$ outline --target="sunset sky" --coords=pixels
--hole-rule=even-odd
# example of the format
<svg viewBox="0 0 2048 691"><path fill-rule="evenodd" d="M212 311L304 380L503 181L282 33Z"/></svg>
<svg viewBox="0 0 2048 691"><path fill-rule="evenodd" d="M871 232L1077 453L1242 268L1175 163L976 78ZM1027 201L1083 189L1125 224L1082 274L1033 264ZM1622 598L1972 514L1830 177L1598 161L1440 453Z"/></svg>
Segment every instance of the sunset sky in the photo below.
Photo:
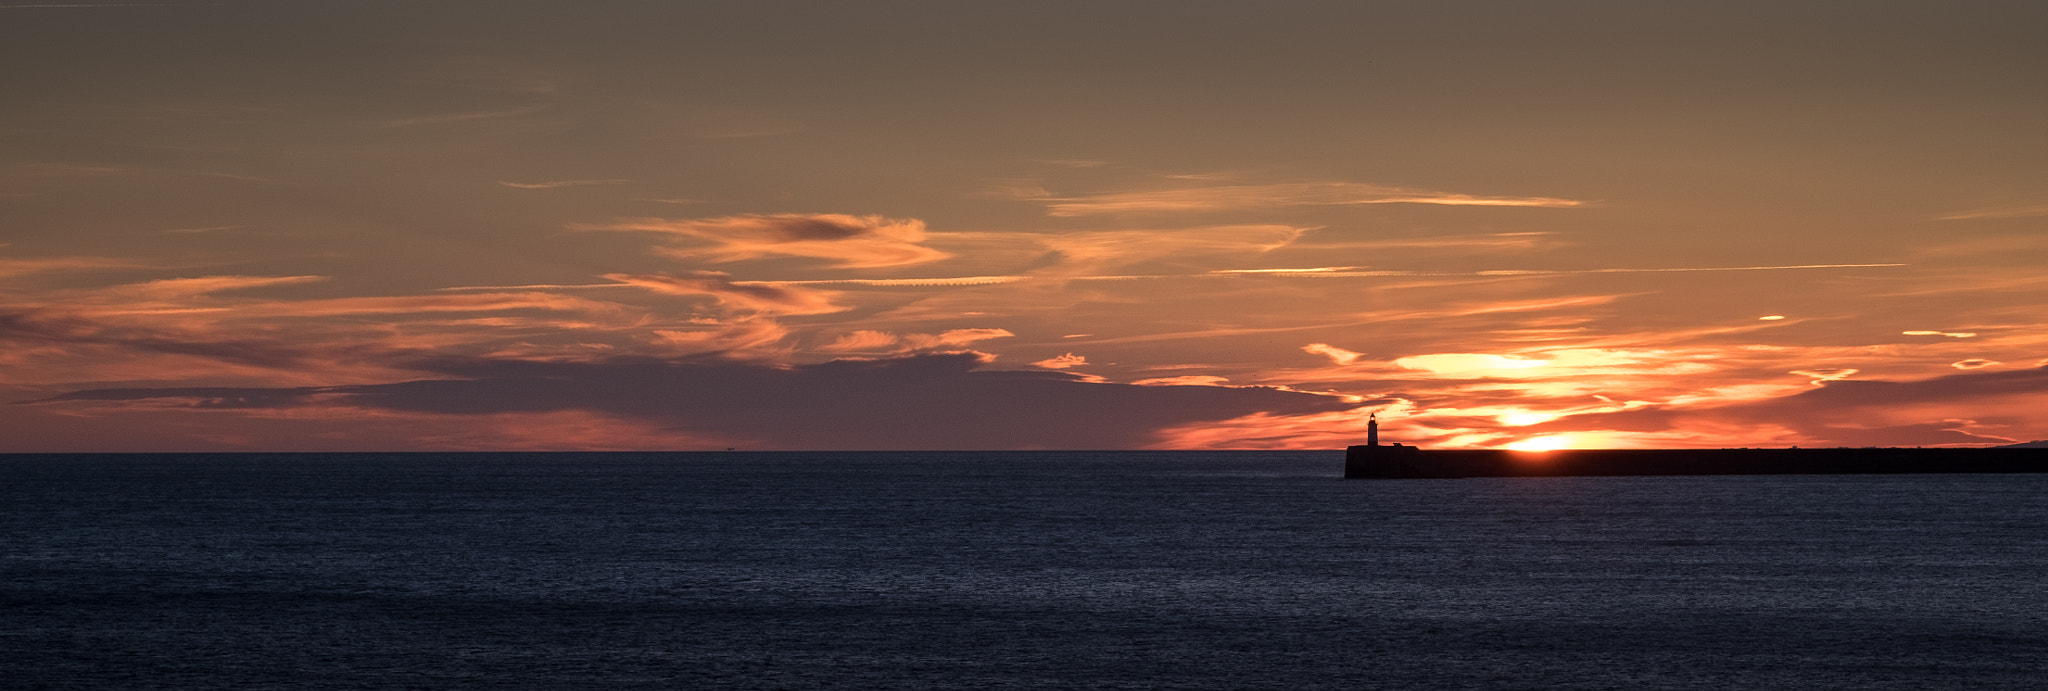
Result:
<svg viewBox="0 0 2048 691"><path fill-rule="evenodd" d="M1378 411L1386 439L1438 448L1992 445L2048 438L2048 7L2044 2L505 2L0 1L0 451L663 449L1331 448L1362 442L1365 415Z"/></svg>

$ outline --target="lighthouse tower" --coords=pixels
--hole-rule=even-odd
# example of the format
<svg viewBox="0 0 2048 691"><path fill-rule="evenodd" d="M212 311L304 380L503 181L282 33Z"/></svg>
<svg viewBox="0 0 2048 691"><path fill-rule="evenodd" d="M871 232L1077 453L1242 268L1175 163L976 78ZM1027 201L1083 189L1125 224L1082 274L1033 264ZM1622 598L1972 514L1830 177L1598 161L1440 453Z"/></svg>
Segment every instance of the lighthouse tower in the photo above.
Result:
<svg viewBox="0 0 2048 691"><path fill-rule="evenodd" d="M1376 419L1376 412L1369 415L1368 424L1368 430L1367 447L1378 447L1378 425Z"/></svg>

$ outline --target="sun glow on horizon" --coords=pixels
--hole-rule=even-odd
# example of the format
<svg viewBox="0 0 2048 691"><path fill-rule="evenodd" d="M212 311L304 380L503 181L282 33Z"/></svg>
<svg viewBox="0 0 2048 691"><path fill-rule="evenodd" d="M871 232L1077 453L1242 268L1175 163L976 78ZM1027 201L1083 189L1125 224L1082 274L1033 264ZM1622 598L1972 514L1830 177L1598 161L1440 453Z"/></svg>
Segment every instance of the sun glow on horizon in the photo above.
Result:
<svg viewBox="0 0 2048 691"><path fill-rule="evenodd" d="M1574 448L1572 435L1566 434L1534 437L1506 445L1502 448L1517 451L1550 451Z"/></svg>
<svg viewBox="0 0 2048 691"><path fill-rule="evenodd" d="M1511 426L1523 426L1544 423L1564 416L1558 413L1548 413L1525 410L1515 410L1500 414L1496 418L1501 424Z"/></svg>

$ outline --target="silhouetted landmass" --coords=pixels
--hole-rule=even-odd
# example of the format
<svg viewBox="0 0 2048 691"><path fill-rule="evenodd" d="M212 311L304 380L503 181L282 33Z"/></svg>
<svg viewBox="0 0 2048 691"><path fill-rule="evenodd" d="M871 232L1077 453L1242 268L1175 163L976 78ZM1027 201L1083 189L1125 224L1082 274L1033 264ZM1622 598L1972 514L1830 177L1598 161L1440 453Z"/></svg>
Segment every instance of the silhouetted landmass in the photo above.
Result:
<svg viewBox="0 0 2048 691"><path fill-rule="evenodd" d="M1410 446L1359 445L1347 449L1345 478L1424 478L1824 474L1993 473L2048 473L2048 446L1974 448L1593 449L1534 452L1499 450L1425 450Z"/></svg>

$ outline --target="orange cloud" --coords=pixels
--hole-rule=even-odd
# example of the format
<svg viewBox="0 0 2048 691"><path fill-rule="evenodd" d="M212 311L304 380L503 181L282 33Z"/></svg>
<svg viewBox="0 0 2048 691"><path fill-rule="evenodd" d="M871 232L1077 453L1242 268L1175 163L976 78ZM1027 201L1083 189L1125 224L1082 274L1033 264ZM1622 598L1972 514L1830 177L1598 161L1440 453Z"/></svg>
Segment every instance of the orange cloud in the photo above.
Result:
<svg viewBox="0 0 2048 691"><path fill-rule="evenodd" d="M1260 254L1286 246L1301 237L1307 228L1282 225L1243 225L1206 227L1170 230L1135 230L1053 234L1033 237L1046 248L1058 254L1063 268L1092 270L1107 266L1124 265L1166 257L1198 255Z"/></svg>
<svg viewBox="0 0 2048 691"><path fill-rule="evenodd" d="M1313 249L1317 251L1342 250L1435 250L1454 249L1496 252L1530 252L1557 248L1564 245L1545 232L1513 232L1475 235L1442 235L1418 237L1319 242L1304 244L1301 249Z"/></svg>
<svg viewBox="0 0 2048 691"><path fill-rule="evenodd" d="M493 311L528 309L557 311L616 312L620 307L613 303L546 293L481 293L477 294L341 298L287 302L268 302L234 306L236 316L264 316L295 317L333 316L357 314L406 314Z"/></svg>
<svg viewBox="0 0 2048 691"><path fill-rule="evenodd" d="M959 348L981 341L1015 336L1011 332L1001 329L974 328L949 330L938 334L913 333L900 335L888 332L871 330L857 330L843 335L833 342L817 348L820 352L835 353L904 354Z"/></svg>
<svg viewBox="0 0 2048 691"><path fill-rule="evenodd" d="M551 189L569 187L620 184L632 181L625 179L583 179L581 180L558 180L527 183L501 181L497 183L503 186L520 189Z"/></svg>
<svg viewBox="0 0 2048 691"><path fill-rule="evenodd" d="M152 264L139 260L107 257L67 256L63 257L42 257L30 258L0 257L0 277L12 277L32 274L146 268Z"/></svg>
<svg viewBox="0 0 2048 691"><path fill-rule="evenodd" d="M329 277L308 275L294 276L246 276L225 275L178 279L168 279L111 287L104 292L125 299L141 299L166 300L210 294L218 292L285 285L291 285L325 281Z"/></svg>
<svg viewBox="0 0 2048 691"><path fill-rule="evenodd" d="M837 353L885 352L893 347L899 340L899 336L888 332L872 330L857 330L842 335L832 343L818 347L819 351Z"/></svg>
<svg viewBox="0 0 2048 691"><path fill-rule="evenodd" d="M1014 197L1045 203L1053 216L1079 216L1142 213L1200 213L1296 206L1368 205L1377 204L1414 204L1464 206L1501 206L1562 208L1586 205L1584 201L1545 197L1485 196L1393 186L1333 181L1254 184L1216 184L1194 179L1193 184L1061 197L1031 187L1011 190Z"/></svg>
<svg viewBox="0 0 2048 691"><path fill-rule="evenodd" d="M386 120L378 123L379 127L386 129L441 125L472 123L483 121L515 119L536 114L548 109L547 105L533 105L493 110L464 112Z"/></svg>
<svg viewBox="0 0 2048 691"><path fill-rule="evenodd" d="M1051 369L1068 369L1088 365L1086 357L1069 352L1059 356L1031 363L1033 366Z"/></svg>
<svg viewBox="0 0 2048 691"><path fill-rule="evenodd" d="M1937 216L1933 220L1964 220L1997 219L2030 218L2048 216L2048 204L2037 204L2033 205L2018 205L1984 208Z"/></svg>
<svg viewBox="0 0 2048 691"><path fill-rule="evenodd" d="M1323 343L1312 343L1302 347L1303 351L1328 357L1337 365L1349 365L1358 361L1365 354L1348 350Z"/></svg>
<svg viewBox="0 0 2048 691"><path fill-rule="evenodd" d="M746 318L713 324L697 330L657 329L653 331L657 343L670 354L681 355L714 354L741 360L770 358L786 355L789 350L781 344L789 335L789 329L772 319L756 318Z"/></svg>
<svg viewBox="0 0 2048 691"><path fill-rule="evenodd" d="M1228 379L1220 376L1204 375L1185 375L1181 376L1142 379L1130 383L1134 385L1143 386L1223 386L1228 384Z"/></svg>
<svg viewBox="0 0 2048 691"><path fill-rule="evenodd" d="M659 252L682 259L700 259L722 263L785 256L827 260L840 269L883 268L925 263L948 258L949 254L920 244L926 239L925 223L921 220L835 214L775 214L771 215L745 215L689 220L651 218L625 219L609 224L587 224L571 226L579 230L652 232L710 242L710 246L661 248Z"/></svg>
<svg viewBox="0 0 2048 691"><path fill-rule="evenodd" d="M835 293L811 288L757 283L736 283L726 274L718 272L695 272L681 276L612 273L603 275L607 279L668 295L710 297L726 310L763 315L809 315L835 313L847 309L834 303Z"/></svg>
<svg viewBox="0 0 2048 691"><path fill-rule="evenodd" d="M943 348L959 347L985 340L1013 337L1012 332L1002 329L974 328L950 330L935 335L927 334L906 334L902 340L906 352L917 352Z"/></svg>

